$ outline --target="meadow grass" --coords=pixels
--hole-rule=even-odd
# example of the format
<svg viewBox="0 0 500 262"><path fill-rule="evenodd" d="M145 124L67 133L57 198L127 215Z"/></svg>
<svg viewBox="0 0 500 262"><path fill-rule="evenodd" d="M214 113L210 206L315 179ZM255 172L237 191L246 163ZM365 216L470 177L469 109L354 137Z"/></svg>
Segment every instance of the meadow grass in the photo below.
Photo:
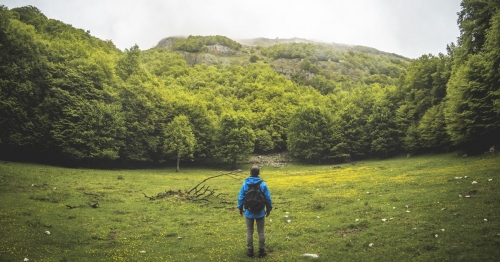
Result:
<svg viewBox="0 0 500 262"><path fill-rule="evenodd" d="M340 168L330 165L306 165L294 164L279 168L262 167L261 176L268 184L273 198L274 210L266 220L266 242L268 254L262 261L493 261L500 259L500 155L491 155L463 158L451 154L359 162L355 165L343 164ZM189 201L185 197L176 195L154 200L146 198L170 190L187 190L207 178L227 171L214 169L182 168L178 174L174 168L138 170L112 170L72 169L31 164L0 162L0 261L22 261L27 258L31 261L252 261L246 255L245 222L235 209L237 194L250 166L242 166L243 172L207 180L204 184L225 195L205 201ZM305 253L318 254L319 258L302 257ZM97 209L88 206L96 202L100 205Z"/></svg>

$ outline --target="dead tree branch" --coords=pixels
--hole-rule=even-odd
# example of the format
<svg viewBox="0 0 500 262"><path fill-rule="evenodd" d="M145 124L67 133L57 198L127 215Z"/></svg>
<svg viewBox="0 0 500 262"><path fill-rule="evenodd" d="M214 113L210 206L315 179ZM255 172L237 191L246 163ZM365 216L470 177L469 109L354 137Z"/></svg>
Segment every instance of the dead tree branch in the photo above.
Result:
<svg viewBox="0 0 500 262"><path fill-rule="evenodd" d="M235 170L230 172L217 175L209 177L205 179L192 188L188 191L187 190L187 194L190 194L193 190L197 190L198 186L199 186L205 182L211 179L223 176L228 176L234 178L232 179L236 179L236 178L232 176L234 172L240 172L240 170Z"/></svg>
<svg viewBox="0 0 500 262"><path fill-rule="evenodd" d="M155 200L155 197L151 197L147 196L144 192L142 192L145 197L150 199L151 200Z"/></svg>
<svg viewBox="0 0 500 262"><path fill-rule="evenodd" d="M189 189L184 191L184 193L180 190L174 191L176 190L171 190L159 193L155 196L149 196L142 192L143 195L150 200L154 200L174 195L181 196L185 199L191 201L210 201L209 198L212 197L223 199L222 196L227 195L227 194L220 193L216 194L217 188L212 188L204 183L209 180L215 178L224 176L228 176L236 180L239 178L233 173L238 173L242 170L236 170L226 173L224 173L206 178L195 186Z"/></svg>

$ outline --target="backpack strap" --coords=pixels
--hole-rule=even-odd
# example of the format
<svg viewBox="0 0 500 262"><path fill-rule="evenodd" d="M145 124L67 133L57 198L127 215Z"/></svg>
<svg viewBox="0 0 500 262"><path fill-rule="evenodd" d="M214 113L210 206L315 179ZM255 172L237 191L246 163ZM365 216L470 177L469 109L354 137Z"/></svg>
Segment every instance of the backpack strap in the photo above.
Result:
<svg viewBox="0 0 500 262"><path fill-rule="evenodd" d="M260 191L261 191L260 188L260 184L265 181L262 180L257 183L249 186L249 192L251 188L254 188Z"/></svg>

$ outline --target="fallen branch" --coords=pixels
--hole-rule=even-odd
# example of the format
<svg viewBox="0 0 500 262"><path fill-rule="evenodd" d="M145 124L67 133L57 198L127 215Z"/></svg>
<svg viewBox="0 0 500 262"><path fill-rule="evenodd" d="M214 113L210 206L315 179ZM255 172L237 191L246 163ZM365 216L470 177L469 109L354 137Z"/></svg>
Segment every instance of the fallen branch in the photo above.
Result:
<svg viewBox="0 0 500 262"><path fill-rule="evenodd" d="M180 190L175 191L171 190L159 193L155 196L149 196L142 192L143 195L150 200L154 200L174 195L183 196L186 200L193 201L211 201L208 199L212 197L219 198L223 198L221 197L228 194L220 193L216 194L216 188L213 189L209 186L203 183L209 180L215 178L224 176L228 176L234 179L239 179L232 174L236 173L240 173L242 170L235 170L230 172L217 175L206 178L195 186L190 189L183 192Z"/></svg>
<svg viewBox="0 0 500 262"><path fill-rule="evenodd" d="M154 197L150 197L148 196L143 192L142 192L145 197L150 199L151 200L155 200L155 198Z"/></svg>
<svg viewBox="0 0 500 262"><path fill-rule="evenodd" d="M188 191L187 190L187 194L190 194L193 190L197 190L198 185L199 186L210 179L211 179L223 176L229 176L233 178L234 179L238 179L234 177L232 177L233 172L242 172L239 170L235 170L230 172L217 175L210 177L207 178L202 181Z"/></svg>

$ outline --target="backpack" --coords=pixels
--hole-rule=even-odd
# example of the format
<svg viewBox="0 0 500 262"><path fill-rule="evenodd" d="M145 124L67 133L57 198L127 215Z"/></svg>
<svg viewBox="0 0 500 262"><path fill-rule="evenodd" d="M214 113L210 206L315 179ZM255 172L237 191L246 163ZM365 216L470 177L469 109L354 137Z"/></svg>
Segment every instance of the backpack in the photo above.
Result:
<svg viewBox="0 0 500 262"><path fill-rule="evenodd" d="M245 195L244 202L244 208L252 212L257 212L265 208L265 199L263 194L261 190L260 189L260 184L264 181L260 180L257 184L250 185L247 194Z"/></svg>

